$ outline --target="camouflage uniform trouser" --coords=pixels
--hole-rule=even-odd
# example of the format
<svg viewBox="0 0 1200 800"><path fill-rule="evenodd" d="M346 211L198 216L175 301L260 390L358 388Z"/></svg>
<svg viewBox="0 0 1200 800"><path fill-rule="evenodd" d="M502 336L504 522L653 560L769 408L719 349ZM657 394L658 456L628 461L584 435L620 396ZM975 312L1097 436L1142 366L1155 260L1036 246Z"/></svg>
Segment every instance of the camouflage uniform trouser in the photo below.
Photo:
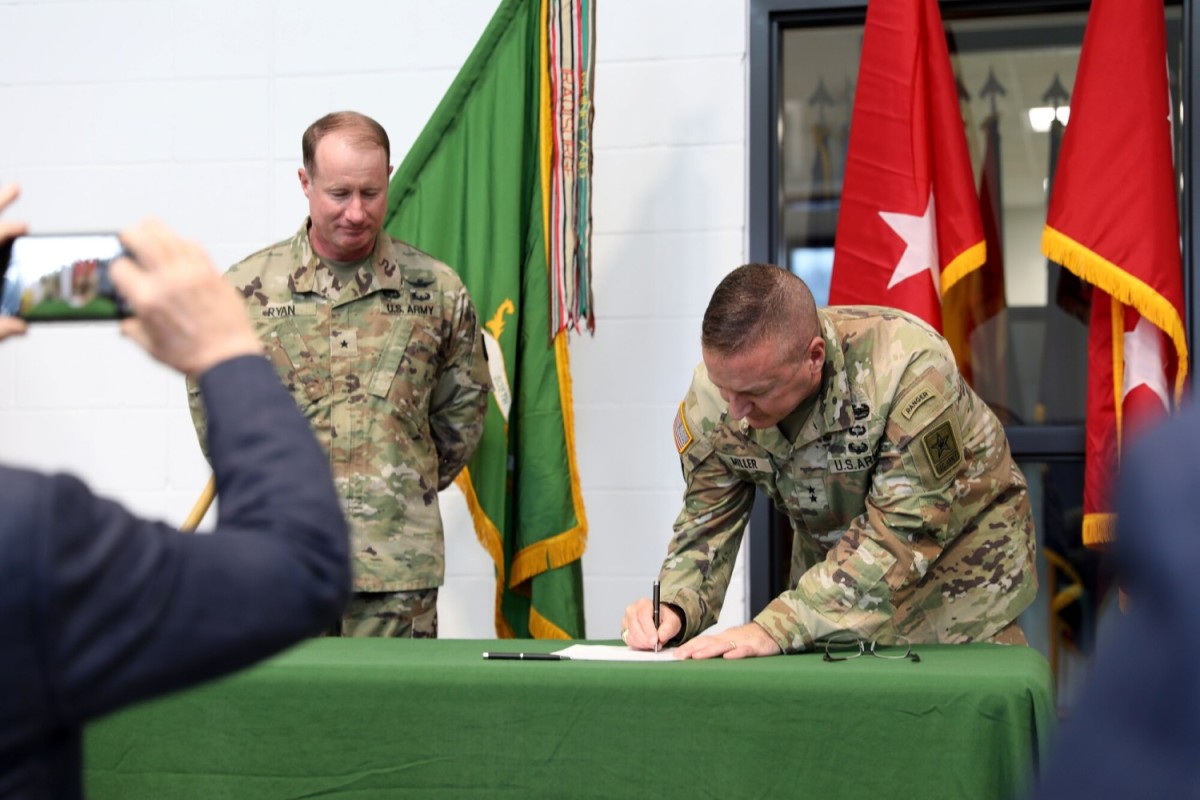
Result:
<svg viewBox="0 0 1200 800"><path fill-rule="evenodd" d="M402 592L357 592L353 594L343 614L339 630L331 631L330 635L350 637L437 638L437 600L438 588L431 589Z"/></svg>

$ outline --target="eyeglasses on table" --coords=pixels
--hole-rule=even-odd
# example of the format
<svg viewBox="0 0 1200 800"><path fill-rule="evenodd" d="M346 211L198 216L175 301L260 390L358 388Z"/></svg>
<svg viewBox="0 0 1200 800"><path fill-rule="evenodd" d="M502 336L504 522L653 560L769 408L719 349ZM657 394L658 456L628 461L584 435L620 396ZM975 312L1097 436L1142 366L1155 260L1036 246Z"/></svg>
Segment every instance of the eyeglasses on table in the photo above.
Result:
<svg viewBox="0 0 1200 800"><path fill-rule="evenodd" d="M897 661L906 659L916 663L920 662L920 656L912 648L911 643L899 636L894 644L883 644L873 640L868 640L857 637L833 637L824 642L823 660L829 662L845 661L867 655L881 659Z"/></svg>

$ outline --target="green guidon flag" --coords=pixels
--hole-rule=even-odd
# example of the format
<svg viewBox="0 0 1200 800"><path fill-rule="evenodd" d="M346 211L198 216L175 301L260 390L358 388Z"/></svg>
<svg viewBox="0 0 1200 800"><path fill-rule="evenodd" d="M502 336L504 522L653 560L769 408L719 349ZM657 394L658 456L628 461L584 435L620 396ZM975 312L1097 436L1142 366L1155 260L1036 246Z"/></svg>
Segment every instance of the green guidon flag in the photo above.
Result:
<svg viewBox="0 0 1200 800"><path fill-rule="evenodd" d="M593 327L588 273L592 52L593 8L588 0L504 0L453 84L391 181L385 230L454 267L469 290L481 320L494 387L479 448L458 479L472 513L478 537L496 563L496 630L503 637L584 638L581 559L586 543L586 522L575 460L567 328Z"/></svg>

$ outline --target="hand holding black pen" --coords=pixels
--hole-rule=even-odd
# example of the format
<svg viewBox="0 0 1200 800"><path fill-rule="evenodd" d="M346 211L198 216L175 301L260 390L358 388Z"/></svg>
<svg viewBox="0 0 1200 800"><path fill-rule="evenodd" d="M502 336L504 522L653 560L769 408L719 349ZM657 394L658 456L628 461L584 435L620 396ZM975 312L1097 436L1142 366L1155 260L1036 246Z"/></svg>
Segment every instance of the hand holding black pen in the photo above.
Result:
<svg viewBox="0 0 1200 800"><path fill-rule="evenodd" d="M656 584L650 597L642 597L626 607L619 634L626 645L635 650L658 651L662 649L662 643L671 641L678 636L683 629L684 620L679 609L671 604L669 592L664 600L660 596L659 588Z"/></svg>

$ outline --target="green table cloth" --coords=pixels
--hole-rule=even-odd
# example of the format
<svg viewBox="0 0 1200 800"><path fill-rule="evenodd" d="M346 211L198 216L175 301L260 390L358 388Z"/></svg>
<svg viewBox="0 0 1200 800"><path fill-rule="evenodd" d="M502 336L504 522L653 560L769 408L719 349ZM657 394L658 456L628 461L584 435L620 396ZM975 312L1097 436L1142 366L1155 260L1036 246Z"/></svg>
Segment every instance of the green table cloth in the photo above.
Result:
<svg viewBox="0 0 1200 800"><path fill-rule="evenodd" d="M86 733L86 789L91 800L150 798L427 798L807 797L822 798L1009 798L1024 792L1054 727L1054 702L1046 659L1032 648L991 645L917 646L920 663L865 657L832 664L813 654L732 661L653 663L482 660L483 650L552 651L568 643L541 641L318 639L239 675L116 714L91 726Z"/></svg>

